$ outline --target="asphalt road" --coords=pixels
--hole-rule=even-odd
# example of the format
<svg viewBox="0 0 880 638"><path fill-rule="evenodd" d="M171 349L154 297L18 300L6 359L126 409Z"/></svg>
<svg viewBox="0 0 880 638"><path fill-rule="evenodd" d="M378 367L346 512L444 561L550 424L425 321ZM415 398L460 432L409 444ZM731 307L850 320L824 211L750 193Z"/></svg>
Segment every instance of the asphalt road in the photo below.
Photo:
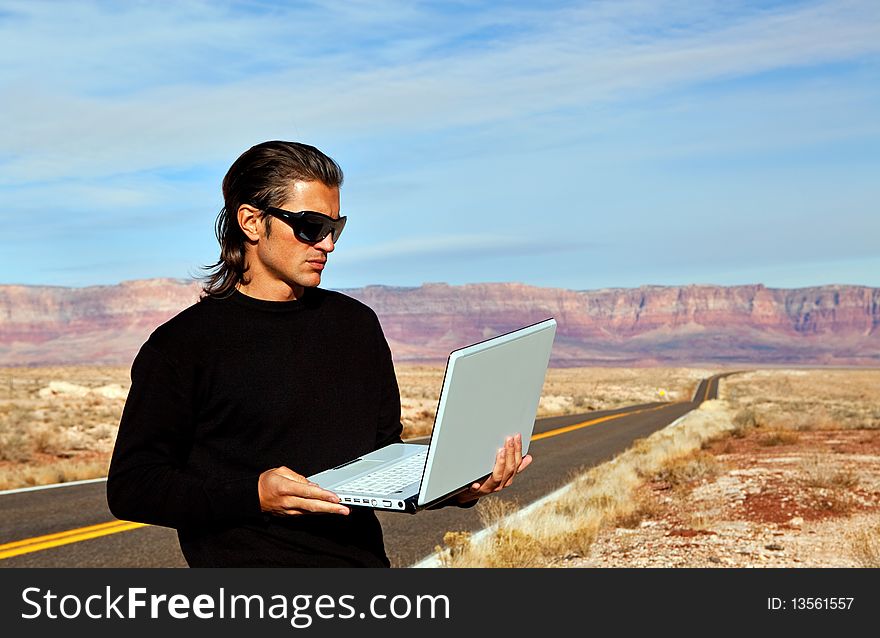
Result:
<svg viewBox="0 0 880 638"><path fill-rule="evenodd" d="M149 526L127 529L117 524L107 508L104 481L0 495L0 567L185 567L174 530ZM534 459L531 468L521 475L512 486L493 498L513 500L523 507L569 482L574 473L612 458L627 448L636 439L645 437L662 428L692 409L700 402L717 396L717 376L701 382L691 402L646 404L608 411L537 420L530 452ZM450 507L416 514L379 513L392 565L401 567L411 565L431 553L447 531L477 531L481 521L473 510ZM35 550L17 555L9 555L18 550ZM57 544L71 538L78 541ZM585 422L592 424L572 428Z"/></svg>

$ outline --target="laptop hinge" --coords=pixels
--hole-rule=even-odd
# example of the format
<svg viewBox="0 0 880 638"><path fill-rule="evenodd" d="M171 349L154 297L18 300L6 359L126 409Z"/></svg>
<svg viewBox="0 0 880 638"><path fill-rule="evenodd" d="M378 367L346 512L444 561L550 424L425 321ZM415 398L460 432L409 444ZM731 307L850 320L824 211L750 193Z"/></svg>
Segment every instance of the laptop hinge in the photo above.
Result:
<svg viewBox="0 0 880 638"><path fill-rule="evenodd" d="M416 514L420 509L417 504L418 496L418 492L412 496L404 500L404 512L411 514Z"/></svg>
<svg viewBox="0 0 880 638"><path fill-rule="evenodd" d="M455 496L460 493L468 489L472 482L469 483L456 490L454 490L443 496L433 500L428 503L424 505L418 506L419 510L431 509L440 504Z"/></svg>

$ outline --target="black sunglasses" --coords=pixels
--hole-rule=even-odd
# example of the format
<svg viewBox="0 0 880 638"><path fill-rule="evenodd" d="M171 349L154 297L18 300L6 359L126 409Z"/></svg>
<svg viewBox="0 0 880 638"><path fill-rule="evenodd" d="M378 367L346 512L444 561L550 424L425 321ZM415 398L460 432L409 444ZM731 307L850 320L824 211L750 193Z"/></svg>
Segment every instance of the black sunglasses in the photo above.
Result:
<svg viewBox="0 0 880 638"><path fill-rule="evenodd" d="M346 217L333 218L327 215L312 211L303 211L293 212L274 207L267 207L263 212L283 220L292 228L299 239L308 243L318 243L332 233L332 239L334 243L338 241L346 222Z"/></svg>

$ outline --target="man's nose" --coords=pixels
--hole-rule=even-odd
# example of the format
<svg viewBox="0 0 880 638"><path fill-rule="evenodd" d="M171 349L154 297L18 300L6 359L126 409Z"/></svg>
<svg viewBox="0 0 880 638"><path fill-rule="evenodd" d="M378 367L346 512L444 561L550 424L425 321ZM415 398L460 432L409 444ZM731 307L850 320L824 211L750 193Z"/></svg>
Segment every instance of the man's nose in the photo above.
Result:
<svg viewBox="0 0 880 638"><path fill-rule="evenodd" d="M335 245L332 238L332 233L329 233L324 239L319 242L315 244L315 247L327 253L331 252L335 249Z"/></svg>

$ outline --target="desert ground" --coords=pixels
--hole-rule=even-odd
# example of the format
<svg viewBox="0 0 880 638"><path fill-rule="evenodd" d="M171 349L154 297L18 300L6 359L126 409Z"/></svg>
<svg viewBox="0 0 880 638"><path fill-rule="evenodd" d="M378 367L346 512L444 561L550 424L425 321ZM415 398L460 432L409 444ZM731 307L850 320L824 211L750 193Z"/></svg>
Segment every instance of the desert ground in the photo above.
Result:
<svg viewBox="0 0 880 638"><path fill-rule="evenodd" d="M128 367L36 367L32 368L0 368L0 490L106 476L120 417L130 383Z"/></svg>
<svg viewBox="0 0 880 638"><path fill-rule="evenodd" d="M130 384L129 369L122 367L77 367L0 368L0 490L70 481L106 476L119 421ZM706 370L681 368L615 369L584 368L552 369L548 371L538 416L584 412L652 401L689 400L701 378L712 373ZM402 364L395 367L401 391L403 437L408 438L430 434L445 368Z"/></svg>
<svg viewBox="0 0 880 638"><path fill-rule="evenodd" d="M575 479L559 497L530 510L528 517L488 499L479 506L490 533L475 537L450 529L440 556L446 566L647 567L880 567L880 370L757 370L721 379L719 400L708 401L672 425L636 443L623 454Z"/></svg>
<svg viewBox="0 0 880 638"><path fill-rule="evenodd" d="M709 401L673 425L635 444L620 456L573 480L558 499L541 505L540 515L520 516L515 507L487 497L478 507L489 532L478 539L450 529L440 561L449 566L634 567L814 566L880 567L880 370L802 370L766 369L738 373L721 380L719 400ZM105 476L129 382L127 367L55 367L51 368L0 368L0 490ZM691 368L550 368L546 380L538 416L587 412L646 402L690 400L700 380L718 370ZM405 438L429 433L443 376L443 367L397 365Z"/></svg>

